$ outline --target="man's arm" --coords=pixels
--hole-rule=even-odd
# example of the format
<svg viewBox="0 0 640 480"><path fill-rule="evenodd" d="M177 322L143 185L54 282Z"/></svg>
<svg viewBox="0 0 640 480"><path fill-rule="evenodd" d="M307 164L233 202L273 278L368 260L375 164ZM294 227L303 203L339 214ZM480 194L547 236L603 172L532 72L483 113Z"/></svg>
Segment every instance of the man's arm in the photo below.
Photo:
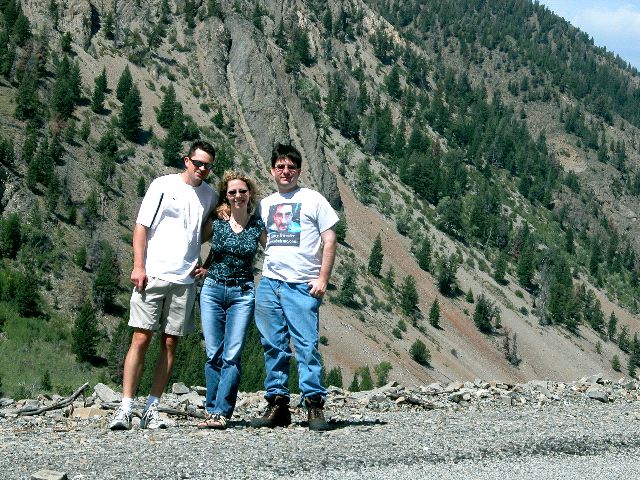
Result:
<svg viewBox="0 0 640 480"><path fill-rule="evenodd" d="M136 223L133 233L133 255L134 259L133 264L133 269L130 278L133 285L139 292L143 292L147 284L147 278L145 266L145 255L147 246L148 228L140 224Z"/></svg>
<svg viewBox="0 0 640 480"><path fill-rule="evenodd" d="M336 246L336 235L333 227L321 233L321 237L323 245L323 252L320 273L318 278L309 282L311 287L310 294L315 297L322 297L326 292L327 287L332 270L335 258Z"/></svg>

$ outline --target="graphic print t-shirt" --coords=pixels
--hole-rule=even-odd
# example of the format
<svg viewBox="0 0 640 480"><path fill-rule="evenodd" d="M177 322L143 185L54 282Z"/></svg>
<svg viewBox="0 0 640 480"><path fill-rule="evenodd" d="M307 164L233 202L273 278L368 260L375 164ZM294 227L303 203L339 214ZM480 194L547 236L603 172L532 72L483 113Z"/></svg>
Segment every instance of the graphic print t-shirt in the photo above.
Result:
<svg viewBox="0 0 640 480"><path fill-rule="evenodd" d="M325 198L318 192L305 188L300 188L285 194L277 192L263 199L260 204L260 215L266 227L268 236L262 275L271 278L297 283L302 283L318 278L322 259L321 233L332 227L339 219L336 213Z"/></svg>

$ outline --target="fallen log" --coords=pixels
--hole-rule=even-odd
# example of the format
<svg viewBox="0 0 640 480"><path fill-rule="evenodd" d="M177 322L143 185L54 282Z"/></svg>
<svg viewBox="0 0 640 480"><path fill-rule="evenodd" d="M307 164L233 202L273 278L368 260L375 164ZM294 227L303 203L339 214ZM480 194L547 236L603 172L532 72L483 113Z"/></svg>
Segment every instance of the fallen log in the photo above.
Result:
<svg viewBox="0 0 640 480"><path fill-rule="evenodd" d="M160 405L158 407L158 411L170 415L186 417L197 418L205 418L205 413L203 409L202 411L196 410L186 410L171 408ZM121 402L106 402L108 403L103 403L99 406L104 409L113 410L119 408ZM140 413L136 411L132 411L133 416L141 417Z"/></svg>
<svg viewBox="0 0 640 480"><path fill-rule="evenodd" d="M70 396L64 399L58 401L52 404L38 409L24 408L19 410L15 412L17 416L30 416L39 415L48 411L59 409L66 407L73 403L89 386L89 383L86 383L79 388Z"/></svg>

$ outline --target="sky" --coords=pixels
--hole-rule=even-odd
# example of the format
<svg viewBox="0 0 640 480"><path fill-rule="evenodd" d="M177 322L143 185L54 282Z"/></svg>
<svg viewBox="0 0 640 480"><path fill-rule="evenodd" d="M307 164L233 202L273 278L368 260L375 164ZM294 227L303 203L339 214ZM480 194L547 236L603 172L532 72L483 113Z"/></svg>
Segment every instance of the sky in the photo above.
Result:
<svg viewBox="0 0 640 480"><path fill-rule="evenodd" d="M539 0L540 4L545 6L593 38L595 45L606 47L608 51L613 52L635 67L640 70L640 0Z"/></svg>

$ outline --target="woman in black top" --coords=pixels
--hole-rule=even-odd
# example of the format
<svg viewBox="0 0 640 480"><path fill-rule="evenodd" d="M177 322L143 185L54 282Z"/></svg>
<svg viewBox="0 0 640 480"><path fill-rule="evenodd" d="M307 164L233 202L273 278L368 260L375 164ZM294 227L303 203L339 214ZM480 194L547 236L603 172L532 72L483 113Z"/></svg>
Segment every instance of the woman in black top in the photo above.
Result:
<svg viewBox="0 0 640 480"><path fill-rule="evenodd" d="M260 242L264 248L266 241L266 233L263 221L254 212L256 204L256 188L254 182L246 176L238 172L226 171L219 188L219 203L216 209L217 217L212 220L211 250L204 266L208 271L200 296L201 319L206 349L205 373L207 390L206 397L207 418L197 425L201 428L225 429L227 420L232 416L236 401L241 369L241 353L247 329L254 312L253 261Z"/></svg>

